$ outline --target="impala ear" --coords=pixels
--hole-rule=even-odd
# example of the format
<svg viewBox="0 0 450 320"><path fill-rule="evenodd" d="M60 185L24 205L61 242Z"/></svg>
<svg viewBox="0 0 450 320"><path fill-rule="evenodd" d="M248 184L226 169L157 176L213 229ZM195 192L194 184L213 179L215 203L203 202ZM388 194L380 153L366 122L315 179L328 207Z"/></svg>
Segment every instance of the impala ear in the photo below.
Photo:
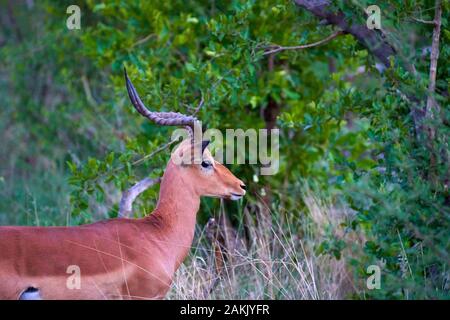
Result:
<svg viewBox="0 0 450 320"><path fill-rule="evenodd" d="M206 140L202 141L202 153L203 155L204 151L209 144L210 144L210 140Z"/></svg>

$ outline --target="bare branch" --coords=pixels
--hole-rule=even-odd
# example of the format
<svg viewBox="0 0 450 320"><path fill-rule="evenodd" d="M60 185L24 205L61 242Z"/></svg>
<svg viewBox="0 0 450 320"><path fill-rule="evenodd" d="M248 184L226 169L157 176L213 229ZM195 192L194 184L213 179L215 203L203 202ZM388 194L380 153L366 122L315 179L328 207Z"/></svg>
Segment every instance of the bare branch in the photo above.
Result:
<svg viewBox="0 0 450 320"><path fill-rule="evenodd" d="M150 34L145 37L139 40L133 44L132 43L131 48L132 48L136 46L140 45L146 42L152 38L157 37L157 35L155 34Z"/></svg>
<svg viewBox="0 0 450 320"><path fill-rule="evenodd" d="M325 43L326 43L340 35L344 34L344 32L342 31L337 31L335 32L329 36L319 41L312 43L303 45L293 46L285 46L275 45L271 46L268 48L269 50L264 52L263 55L268 55L275 54L282 51L289 50L300 50L314 47L319 46Z"/></svg>
<svg viewBox="0 0 450 320"><path fill-rule="evenodd" d="M129 189L123 192L121 202L120 200L118 217L123 218L127 218L131 217L132 211L132 206L135 199L143 192L154 185L160 182L161 178L152 179L150 178L145 178L134 185Z"/></svg>
<svg viewBox="0 0 450 320"><path fill-rule="evenodd" d="M178 142L178 140L173 140L161 146L157 149L149 154L148 154L142 158L141 158L137 160L132 163L132 166L138 165L152 157L158 153L166 149L176 142ZM123 167L118 168L121 169L123 169Z"/></svg>
<svg viewBox="0 0 450 320"><path fill-rule="evenodd" d="M436 25L436 21L432 20L432 21L425 20L417 18L411 17L412 20L420 23L427 24Z"/></svg>
<svg viewBox="0 0 450 320"><path fill-rule="evenodd" d="M433 117L433 112L437 110L438 106L435 100L434 95L436 84L437 65L439 56L439 43L441 26L442 6L442 0L436 0L435 15L434 21L435 23L433 34L432 44L430 58L430 67L429 80L428 95L426 109L426 113L428 117Z"/></svg>
<svg viewBox="0 0 450 320"><path fill-rule="evenodd" d="M7 4L7 10L8 14L7 16L9 17L10 23L16 34L16 39L17 37L18 42L22 42L23 36L22 38L22 33L18 24L15 17L14 13L13 2L10 0L9 0Z"/></svg>
<svg viewBox="0 0 450 320"><path fill-rule="evenodd" d="M209 287L205 289L203 294L206 300L210 296L216 287L219 283L224 267L224 254L221 248L221 246L218 240L219 232L219 226L214 218L210 218L207 223L205 229L205 233L207 238L211 243L212 248L214 253L215 263L215 274L211 280Z"/></svg>
<svg viewBox="0 0 450 320"><path fill-rule="evenodd" d="M202 107L204 103L204 100L203 93L201 93L201 99L199 103L192 114L192 116L194 116L199 112Z"/></svg>
<svg viewBox="0 0 450 320"><path fill-rule="evenodd" d="M295 0L295 3L299 6L304 8L320 19L325 21L330 24L338 27L343 31L354 36L358 41L360 43L370 51L372 55L379 59L386 67L390 67L390 63L389 56L395 56L396 52L394 48L385 38L384 34L377 30L369 30L366 25L351 24L345 17L344 13L340 11L336 12L331 9L329 0Z"/></svg>
<svg viewBox="0 0 450 320"><path fill-rule="evenodd" d="M92 90L91 92L89 81L86 75L84 73L81 78L82 83L86 98L88 102L91 107L95 107L98 104L95 100L92 94Z"/></svg>
<svg viewBox="0 0 450 320"><path fill-rule="evenodd" d="M439 106L435 98L436 79L439 54L439 43L441 26L442 6L442 0L436 0L435 13L434 22L435 20L430 57L430 64L429 81L427 101L425 112L425 116L426 120L433 120L436 118L439 122ZM439 161L438 155L438 151L433 148L433 143L437 134L437 127L431 123L425 124L425 126L428 140L425 142L430 152L430 161L429 166L430 170L429 174L429 178L435 186L438 184L440 179L437 169L437 165ZM443 158L447 158L446 148L444 151Z"/></svg>
<svg viewBox="0 0 450 320"><path fill-rule="evenodd" d="M120 218L127 217L131 217L132 211L132 206L135 199L143 192L155 184L160 182L160 178L155 179L145 178L137 183L129 189L123 192L121 200L119 206L119 211L118 215ZM149 154L140 159L133 162L132 166L138 165L152 157L158 153L168 148L173 144L177 142L177 140L173 140L161 146L157 149Z"/></svg>

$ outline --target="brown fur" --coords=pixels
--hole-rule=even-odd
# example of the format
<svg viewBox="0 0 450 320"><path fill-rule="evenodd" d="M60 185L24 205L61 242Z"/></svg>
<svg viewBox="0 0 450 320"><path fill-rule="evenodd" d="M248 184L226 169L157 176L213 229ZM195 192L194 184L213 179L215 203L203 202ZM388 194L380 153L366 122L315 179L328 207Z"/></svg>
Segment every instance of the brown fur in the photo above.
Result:
<svg viewBox="0 0 450 320"><path fill-rule="evenodd" d="M42 299L159 299L165 296L170 287L173 275L185 258L192 244L197 213L200 203L200 197L205 195L227 198L233 193L244 196L243 183L222 165L214 161L207 149L203 157L215 163L213 170L206 172L198 165L176 165L172 159L168 163L161 184L159 201L153 213L143 219L112 219L86 225L71 227L26 227L12 226L0 227L0 299L18 299L22 292L30 287L37 288ZM78 265L81 272L81 289L69 289L66 283L71 274L65 273L70 265ZM175 152L184 152L189 146L184 142Z"/></svg>

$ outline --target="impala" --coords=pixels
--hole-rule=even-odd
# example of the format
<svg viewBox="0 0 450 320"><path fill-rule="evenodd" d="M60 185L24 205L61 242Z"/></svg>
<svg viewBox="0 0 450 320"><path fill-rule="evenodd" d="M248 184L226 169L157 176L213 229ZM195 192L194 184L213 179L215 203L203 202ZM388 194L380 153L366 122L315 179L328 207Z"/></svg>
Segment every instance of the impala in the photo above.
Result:
<svg viewBox="0 0 450 320"><path fill-rule="evenodd" d="M201 162L195 163L174 161L174 157L181 158L196 146L190 138L182 142L172 153L161 180L159 199L153 212L145 217L138 219L121 218L104 220L91 224L68 227L36 227L8 226L0 227L0 299L159 299L164 298L171 285L174 274L187 255L193 241L196 217L202 195L236 200L245 195L245 185L224 166L214 160L207 148L207 142L201 143ZM186 126L190 131L196 121L195 117L173 112L153 112L147 109L139 97L125 71L125 78L128 94L133 105L139 113L159 125ZM80 285L75 288L68 286L68 279L71 275L66 272L70 266L76 266L80 273Z"/></svg>

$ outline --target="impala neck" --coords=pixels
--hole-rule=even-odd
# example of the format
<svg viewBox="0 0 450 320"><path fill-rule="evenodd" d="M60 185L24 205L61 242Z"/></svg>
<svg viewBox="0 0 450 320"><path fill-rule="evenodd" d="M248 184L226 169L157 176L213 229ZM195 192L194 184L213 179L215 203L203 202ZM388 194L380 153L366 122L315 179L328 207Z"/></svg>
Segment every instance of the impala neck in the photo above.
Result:
<svg viewBox="0 0 450 320"><path fill-rule="evenodd" d="M157 224L161 234L166 241L172 243L171 250L175 255L180 264L188 253L192 244L195 229L196 217L200 204L200 196L195 191L190 181L184 181L183 175L179 173L180 168L169 161L161 182L158 202L154 212L147 218Z"/></svg>

